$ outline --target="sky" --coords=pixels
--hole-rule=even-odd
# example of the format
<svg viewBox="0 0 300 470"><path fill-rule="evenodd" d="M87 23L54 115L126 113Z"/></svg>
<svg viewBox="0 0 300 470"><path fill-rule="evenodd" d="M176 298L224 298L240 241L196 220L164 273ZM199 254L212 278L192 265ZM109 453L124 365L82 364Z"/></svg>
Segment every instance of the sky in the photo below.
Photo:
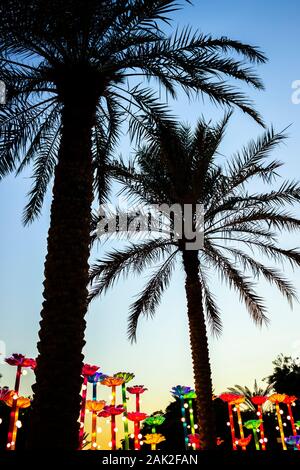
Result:
<svg viewBox="0 0 300 470"><path fill-rule="evenodd" d="M84 350L86 362L99 365L104 373L111 374L120 371L131 371L136 374L135 383L146 385L149 390L143 395L142 408L149 413L166 407L171 399L170 388L176 384L193 385L193 380L187 322L183 272L179 266L153 320L143 319L139 324L137 344L131 345L126 337L128 307L149 274L120 282L103 298L93 303L87 315L86 345ZM265 2L258 0L247 2L237 0L216 0L212 2L194 0L194 6L185 6L183 10L174 14L174 25L188 25L214 36L228 36L260 47L270 59L268 63L259 67L259 73L265 84L266 91L246 90L267 123L279 131L290 125L288 131L289 139L272 154L286 163L280 172L284 178L299 179L300 119L300 106L292 103L292 82L300 79L299 32L300 3L296 0ZM16 352L35 357L42 295L43 265L46 251L46 239L49 222L50 194L47 199L41 218L29 227L22 227L22 212L31 182L27 174L17 177L10 176L0 183L0 209L1 231L0 258L0 341L5 343L7 355ZM234 293L214 281L223 321L223 335L217 339L210 336L209 340L214 390L217 394L236 384L252 386L256 378L259 382L272 371L272 362L279 353L296 356L300 353L300 308L298 304L291 310L285 300L274 290L262 283L258 290L266 296L271 322L268 328L257 329ZM262 133L262 129L246 115L236 110L228 128L221 154L229 156L249 141ZM224 111L205 101L189 102L181 95L181 99L175 103L170 103L176 115L193 125L202 113L207 119L218 120ZM0 384L13 386L14 369L0 363ZM30 371L22 380L22 393L29 394L34 375ZM299 274L285 267L285 272L300 291ZM297 247L300 241L294 236L287 236L283 241L284 246ZM130 151L127 140L123 138L123 144L119 151L126 155ZM102 390L101 399L108 396L108 390Z"/></svg>

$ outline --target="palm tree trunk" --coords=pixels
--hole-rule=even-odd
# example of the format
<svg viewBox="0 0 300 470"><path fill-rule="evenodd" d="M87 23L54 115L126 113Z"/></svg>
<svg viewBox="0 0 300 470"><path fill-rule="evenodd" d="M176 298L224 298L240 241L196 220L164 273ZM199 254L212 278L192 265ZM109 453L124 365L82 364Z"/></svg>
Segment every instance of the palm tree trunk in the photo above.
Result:
<svg viewBox="0 0 300 470"><path fill-rule="evenodd" d="M91 206L93 197L92 178L91 132L94 121L96 106L96 97L86 91L84 84L77 86L68 88L68 96L64 98L64 108L62 114L62 136L55 176L50 226L48 234L48 249L45 263L44 298L40 325L36 374L36 383L33 387L34 394L28 446L31 449L47 448L52 450L77 450L78 444L79 426L77 422L80 408L80 392L82 381L81 373L83 357L82 350L84 345L85 317L87 306L88 263L90 239Z"/></svg>
<svg viewBox="0 0 300 470"><path fill-rule="evenodd" d="M200 444L202 449L214 449L216 444L215 431L215 426L212 399L212 385L207 334L206 328L201 285L199 274L199 263L197 251L191 251L183 250L183 263L186 276L185 286L186 292L190 338L195 386L197 397L196 401L197 405L198 430L200 437Z"/></svg>

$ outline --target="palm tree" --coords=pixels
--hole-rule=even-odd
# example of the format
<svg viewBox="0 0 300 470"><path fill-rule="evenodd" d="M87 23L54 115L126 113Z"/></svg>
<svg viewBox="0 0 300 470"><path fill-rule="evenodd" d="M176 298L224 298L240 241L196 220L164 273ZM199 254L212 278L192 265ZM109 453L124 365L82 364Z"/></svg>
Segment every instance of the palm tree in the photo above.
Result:
<svg viewBox="0 0 300 470"><path fill-rule="evenodd" d="M284 138L283 134L268 130L257 141L253 141L222 166L217 160L218 152L230 114L214 127L203 120L199 120L194 133L188 126L159 124L154 128L150 122L145 135L147 142L138 149L135 159L128 167L123 163L113 164L116 178L123 184L125 194L142 203L166 205L179 204L183 208L184 204L191 206L195 220L197 202L204 205L204 242L201 249L188 249L184 237L176 239L174 215L170 217L170 234L154 236L139 242L132 242L121 251L112 251L92 265L90 300L103 293L123 274L127 277L131 272L139 274L148 266L156 267L144 288L130 308L128 335L133 342L136 338L137 324L141 315L152 317L161 299L162 294L169 284L176 259L181 262L185 273L185 286L196 395L200 438L206 448L212 448L215 442L212 403L212 389L206 321L217 335L222 331L220 313L209 279L211 274L218 274L223 281L239 295L255 323L259 326L267 322L267 310L263 300L256 292L253 278L264 277L269 283L274 284L291 304L296 295L294 288L278 269L268 267L262 255L276 262L288 260L294 266L300 266L300 252L294 249L285 249L281 247L277 237L280 233L300 230L300 221L284 210L284 205L300 201L300 187L296 182L284 181L278 189L249 194L245 185L255 178L270 184L276 177L280 162L266 160L269 154ZM161 209L166 220L168 216L167 211ZM184 224L184 211L180 222Z"/></svg>
<svg viewBox="0 0 300 470"><path fill-rule="evenodd" d="M246 386L236 385L234 387L230 387L229 386L228 391L239 395L244 395L245 397L245 403L251 411L256 411L256 406L252 403L251 399L252 397L261 396L268 396L271 392L273 389L273 384L269 384L263 388L263 387L258 386L257 382L255 379L253 390L249 389L250 388Z"/></svg>
<svg viewBox="0 0 300 470"><path fill-rule="evenodd" d="M169 38L162 27L169 22L169 14L179 6L175 0L56 0L49 2L42 0L9 0L0 6L0 80L5 83L7 90L7 104L0 109L0 178L11 172L20 173L31 164L33 182L24 214L25 225L40 214L45 194L54 177L52 208L45 265L44 299L41 317L31 430L30 446L75 449L78 442L78 428L77 419L80 403L81 374L84 341L90 235L91 205L95 194L102 201L107 196L109 181L104 169L107 154L115 147L124 116L129 117L132 133L138 133L142 123L138 118L138 110L148 111L151 115L164 119L166 106L158 103L152 88L142 86L143 80L158 81L172 98L176 97L178 85L187 93L194 92L208 95L214 102L227 105L235 105L261 123L261 119L245 96L226 82L226 78L235 78L259 89L263 86L252 69L245 62L259 63L265 61L265 57L258 49L224 37L216 39L185 28ZM59 418L62 439L54 440ZM240 54L243 61L237 59L235 54ZM60 400L63 395L69 400Z"/></svg>

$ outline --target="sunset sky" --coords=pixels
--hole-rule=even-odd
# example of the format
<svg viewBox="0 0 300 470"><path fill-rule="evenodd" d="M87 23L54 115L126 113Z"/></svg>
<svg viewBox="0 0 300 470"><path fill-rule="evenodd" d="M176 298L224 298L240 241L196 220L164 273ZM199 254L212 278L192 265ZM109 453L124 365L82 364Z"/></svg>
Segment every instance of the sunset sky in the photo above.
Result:
<svg viewBox="0 0 300 470"><path fill-rule="evenodd" d="M99 365L104 373L112 374L119 371L133 371L136 375L135 383L146 385L149 390L142 398L142 409L150 413L158 409L164 409L171 399L169 391L176 384L192 385L193 381L187 324L183 273L179 265L170 287L164 296L154 320L143 320L139 323L137 344L131 346L126 337L128 307L134 296L141 288L149 272L142 278L131 278L125 282L121 281L102 299L94 302L87 315L85 362ZM174 25L190 25L214 36L228 36L260 47L269 58L269 63L258 68L267 90L259 93L245 87L268 125L273 124L276 130L282 130L291 124L288 130L289 139L273 155L286 163L281 172L283 177L300 180L299 156L300 152L300 106L292 103L292 82L300 79L299 31L300 3L296 0L265 2L258 0L243 2L239 0L216 0L212 2L194 0L194 6L185 6L184 10L174 14ZM31 226L24 229L21 219L26 196L31 184L29 173L18 178L10 177L0 183L1 242L0 247L0 296L1 302L0 339L6 343L6 355L16 352L35 357L42 293L43 267L49 221L50 194L47 199L42 217ZM209 338L214 389L216 394L235 384L252 386L255 378L260 381L272 371L272 362L279 353L296 356L300 353L300 305L295 305L293 312L277 292L262 283L258 291L266 296L271 323L268 328L257 329L234 293L229 291L212 276L212 281L222 310L223 334L219 339ZM222 158L230 156L244 144L262 133L262 129L247 116L235 110L222 149ZM223 111L204 100L191 103L180 93L180 102L170 103L176 115L186 122L195 123L202 113L206 119L218 120ZM0 364L0 384L13 386L13 367ZM33 375L30 371L23 379L22 393L30 394ZM282 241L286 247L298 247L300 241L291 235ZM286 266L285 270L300 291L299 272L294 273ZM118 152L126 156L129 152L128 139L124 138ZM99 397L106 398L110 393L101 386ZM105 246L98 254L105 253Z"/></svg>

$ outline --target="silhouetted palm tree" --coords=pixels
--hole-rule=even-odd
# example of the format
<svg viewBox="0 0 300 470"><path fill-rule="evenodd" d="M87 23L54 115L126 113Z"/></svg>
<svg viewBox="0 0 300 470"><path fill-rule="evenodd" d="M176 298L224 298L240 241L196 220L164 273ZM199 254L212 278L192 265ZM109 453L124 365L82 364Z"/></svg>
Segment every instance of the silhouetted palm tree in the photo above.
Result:
<svg viewBox="0 0 300 470"><path fill-rule="evenodd" d="M154 271L140 294L130 308L128 338L135 340L138 321L141 315L153 317L163 292L169 284L176 259L182 263L185 274L185 285L197 404L199 432L206 449L214 446L214 431L212 407L212 385L205 317L213 332L219 334L221 330L220 312L209 279L209 274L217 274L231 288L235 290L245 305L255 323L261 325L267 322L267 309L262 299L256 292L254 278L264 277L268 282L275 285L290 303L296 296L294 288L277 269L267 266L263 255L275 262L286 261L295 266L300 266L300 251L282 248L277 238L277 234L299 230L300 221L284 210L285 204L299 203L300 187L297 183L284 181L278 189L253 193L247 191L246 184L253 180L273 183L281 163L277 161L266 161L270 152L284 137L282 133L275 134L272 129L265 132L263 136L250 144L223 165L218 163L217 154L230 115L226 115L223 121L214 128L200 119L194 134L189 127L181 125L159 125L155 127L150 122L145 135L148 142L137 151L135 165L115 164L115 175L124 186L124 192L138 201L149 204L165 204L170 206L175 203L192 207L193 220L196 220L196 203L204 204L204 243L201 249L188 249L185 238L177 240L171 229L171 236L158 236L131 244L122 251L113 251L95 263L91 270L91 285L90 299L106 291L123 274L135 273L140 276L143 269L154 265ZM166 209L161 209L165 220L168 216ZM170 221L175 227L175 220L171 213ZM180 222L184 225L184 210Z"/></svg>
<svg viewBox="0 0 300 470"><path fill-rule="evenodd" d="M70 449L76 448L78 431L77 416L80 402L82 355L84 340L91 216L90 209L95 193L101 201L106 197L109 183L104 167L107 154L115 145L124 115L135 121L139 109L164 119L166 106L158 104L151 88L142 88L142 80L156 80L172 97L176 97L176 87L180 86L188 93L193 91L208 95L214 102L237 106L261 123L260 117L245 96L223 80L232 77L260 89L262 85L251 68L245 65L245 60L254 63L265 62L265 57L256 48L225 38L214 39L186 28L169 38L161 26L167 23L169 14L179 6L175 0L51 0L32 0L25 2L18 0L8 0L0 5L0 80L5 82L7 89L7 104L0 109L0 178L11 172L18 174L30 164L33 168L33 184L24 213L24 222L29 223L40 213L47 188L54 175L53 197L45 267L44 298L39 336L37 365L31 428L31 447L49 446ZM60 439L52 439L57 434L57 419L60 423ZM241 55L242 61L236 60L236 53ZM136 123L132 132L139 130Z"/></svg>

